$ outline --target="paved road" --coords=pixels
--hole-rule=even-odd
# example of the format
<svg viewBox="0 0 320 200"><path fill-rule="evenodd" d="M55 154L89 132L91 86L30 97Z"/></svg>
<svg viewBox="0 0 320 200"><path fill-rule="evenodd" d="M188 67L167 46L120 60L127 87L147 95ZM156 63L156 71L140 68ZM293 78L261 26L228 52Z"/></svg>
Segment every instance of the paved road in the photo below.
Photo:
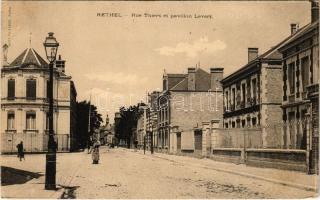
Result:
<svg viewBox="0 0 320 200"><path fill-rule="evenodd" d="M272 183L227 173L221 172L195 165L163 158L156 157L149 154L145 155L125 149L110 149L102 148L100 164L96 165L91 164L91 155L84 152L68 154L59 154L57 168L57 183L71 187L67 191L65 197L74 198L133 198L137 199L142 198L300 198L311 197L315 194L314 192L293 188ZM27 170L41 171L44 166L44 156L36 155L26 156L27 162L23 164L10 161L11 158L1 164L10 165L20 165ZM195 163L198 159L192 159ZM38 165L33 165L36 161Z"/></svg>

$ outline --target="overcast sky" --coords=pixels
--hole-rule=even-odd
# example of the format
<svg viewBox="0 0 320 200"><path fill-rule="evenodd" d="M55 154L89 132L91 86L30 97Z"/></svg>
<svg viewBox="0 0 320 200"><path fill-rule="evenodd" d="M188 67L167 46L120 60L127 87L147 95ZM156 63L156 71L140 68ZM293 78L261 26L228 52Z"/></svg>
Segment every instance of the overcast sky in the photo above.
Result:
<svg viewBox="0 0 320 200"><path fill-rule="evenodd" d="M66 73L72 76L78 93L78 100L88 100L92 90L92 102L97 105L100 112L105 117L107 113L113 118L113 113L122 105L136 104L144 97L147 91L159 90L162 86L162 76L164 68L168 73L186 73L188 67L193 67L200 62L200 67L208 71L210 67L224 67L226 76L247 63L247 47L258 47L261 54L282 40L290 34L290 23L299 23L301 27L310 22L310 5L309 1L289 2L222 2L117 2L65 2L61 1L39 2L2 2L2 43L10 43L8 58L9 62L19 55L24 49L30 46L30 32L31 34L31 46L41 55L45 58L43 42L48 32L54 32L60 46L58 52L66 62ZM170 19L170 14L211 15L212 19L204 18L198 18ZM169 14L169 18L133 18L131 13L142 14L146 13L155 14ZM121 17L98 17L97 13L120 13Z"/></svg>

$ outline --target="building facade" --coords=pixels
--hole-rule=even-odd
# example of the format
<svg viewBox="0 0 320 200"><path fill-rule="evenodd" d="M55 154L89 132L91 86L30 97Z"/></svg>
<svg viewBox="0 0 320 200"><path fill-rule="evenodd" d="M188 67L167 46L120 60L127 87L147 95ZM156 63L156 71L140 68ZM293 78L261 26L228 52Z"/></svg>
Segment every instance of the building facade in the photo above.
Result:
<svg viewBox="0 0 320 200"><path fill-rule="evenodd" d="M148 94L148 103L147 122L147 128L148 140L147 138L148 144L148 148L151 148L151 146L155 149L157 150L159 144L158 141L158 103L157 103L160 92L156 91L151 92L153 93ZM151 143L152 141L152 145Z"/></svg>
<svg viewBox="0 0 320 200"><path fill-rule="evenodd" d="M311 23L300 29L298 33L294 36L290 42L279 49L283 56L283 96L282 98L283 120L290 124L290 126L285 127L283 137L284 145L288 148L303 149L310 150L311 156L310 163L314 163L309 167L314 171L318 171L318 165L319 131L318 127L319 113L319 34L319 8L318 1L311 1ZM312 134L307 134L309 129Z"/></svg>
<svg viewBox="0 0 320 200"><path fill-rule="evenodd" d="M147 125L148 121L147 116L148 109L147 105L145 105L141 103L142 104L138 104L139 113L139 117L137 121L136 135L137 133L136 139L138 143L138 148L142 149L143 148L145 143L147 144L148 142L144 140L148 139L146 138L147 134Z"/></svg>
<svg viewBox="0 0 320 200"><path fill-rule="evenodd" d="M48 63L32 48L28 48L21 53L17 58L10 63L4 60L4 64L1 70L1 118L2 152L16 152L16 146L20 141L24 141L24 147L27 152L38 152L47 151L48 135L48 114L49 106L48 95L49 73ZM76 114L75 110L76 96L76 90L70 76L66 75L65 70L65 61L59 57L54 66L54 131L56 139L58 143L58 151L68 151L73 149L73 145L76 145L75 139Z"/></svg>
<svg viewBox="0 0 320 200"><path fill-rule="evenodd" d="M282 110L281 108L283 91L282 90L283 80L282 73L283 69L282 64L282 55L279 50L282 47L291 41L295 35L299 34L298 24L291 24L291 35L261 55L258 55L258 48L248 48L248 63L222 80L224 99L223 127L226 129L235 129L233 128L243 129L258 128L251 134L260 134L260 148L283 148L284 144L282 131L283 127L282 120Z"/></svg>
<svg viewBox="0 0 320 200"><path fill-rule="evenodd" d="M209 73L200 68L188 68L188 74L168 74L164 73L163 78L163 90L160 94L158 101L159 108L158 115L158 148L165 152L175 153L186 152L193 153L201 149L202 134L199 131L203 121L209 121L215 118L222 119L222 88L220 82L223 76L223 68L211 68Z"/></svg>

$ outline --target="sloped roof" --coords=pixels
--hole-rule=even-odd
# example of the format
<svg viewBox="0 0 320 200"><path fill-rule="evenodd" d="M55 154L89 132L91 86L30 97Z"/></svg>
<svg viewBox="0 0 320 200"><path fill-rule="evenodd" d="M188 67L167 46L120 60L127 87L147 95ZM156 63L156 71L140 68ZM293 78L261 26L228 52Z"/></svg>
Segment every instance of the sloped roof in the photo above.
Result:
<svg viewBox="0 0 320 200"><path fill-rule="evenodd" d="M195 91L207 91L210 89L211 85L211 77L210 73L207 72L200 68L197 68L195 74ZM184 76L184 78L179 82L173 86L170 90L175 91L188 91L188 76L187 74L183 74Z"/></svg>
<svg viewBox="0 0 320 200"><path fill-rule="evenodd" d="M184 74L167 74L168 80L168 89L170 90L172 88L184 79L187 76Z"/></svg>
<svg viewBox="0 0 320 200"><path fill-rule="evenodd" d="M289 36L280 42L276 45L272 47L268 50L253 60L249 62L245 65L240 68L234 72L228 75L227 77L223 78L221 82L226 82L233 77L238 75L238 74L242 73L250 68L250 69L259 67L255 64L261 60L282 60L282 53L278 50L280 49L284 46L286 45L302 33L306 31L306 30L310 24L307 25L297 30L296 33L293 34Z"/></svg>
<svg viewBox="0 0 320 200"><path fill-rule="evenodd" d="M18 66L25 67L23 66L34 65L40 67L45 67L49 64L32 48L27 48L12 62L11 62L9 66L11 67Z"/></svg>
<svg viewBox="0 0 320 200"><path fill-rule="evenodd" d="M290 44L288 41L285 45L281 45L283 46L278 49L281 51L282 51L292 44L292 42L293 42L304 36L306 34L315 29L319 27L319 20L316 21L308 24L302 28L295 34L290 38Z"/></svg>

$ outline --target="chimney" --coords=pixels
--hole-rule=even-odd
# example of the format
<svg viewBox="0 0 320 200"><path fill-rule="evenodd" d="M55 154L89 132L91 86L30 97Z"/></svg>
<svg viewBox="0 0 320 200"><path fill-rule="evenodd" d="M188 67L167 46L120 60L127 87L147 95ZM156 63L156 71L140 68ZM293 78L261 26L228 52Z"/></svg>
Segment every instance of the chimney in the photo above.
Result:
<svg viewBox="0 0 320 200"><path fill-rule="evenodd" d="M311 23L312 23L318 20L319 18L319 1L317 0L311 0Z"/></svg>
<svg viewBox="0 0 320 200"><path fill-rule="evenodd" d="M57 61L56 59L56 66L57 70L61 72L65 72L65 60L63 60L62 61L61 56L60 54Z"/></svg>
<svg viewBox="0 0 320 200"><path fill-rule="evenodd" d="M291 29L291 35L295 34L299 28L299 24L297 23L292 23L291 25L290 23Z"/></svg>
<svg viewBox="0 0 320 200"><path fill-rule="evenodd" d="M248 63L257 58L258 56L258 48L248 48Z"/></svg>
<svg viewBox="0 0 320 200"><path fill-rule="evenodd" d="M188 68L188 90L194 91L196 89L195 86L196 85L195 83L196 79L195 81L196 77L195 76L196 68Z"/></svg>
<svg viewBox="0 0 320 200"><path fill-rule="evenodd" d="M223 74L224 68L210 68L210 73L211 79L210 77L211 85L210 89L213 91L222 91L222 84L220 82L223 78Z"/></svg>

